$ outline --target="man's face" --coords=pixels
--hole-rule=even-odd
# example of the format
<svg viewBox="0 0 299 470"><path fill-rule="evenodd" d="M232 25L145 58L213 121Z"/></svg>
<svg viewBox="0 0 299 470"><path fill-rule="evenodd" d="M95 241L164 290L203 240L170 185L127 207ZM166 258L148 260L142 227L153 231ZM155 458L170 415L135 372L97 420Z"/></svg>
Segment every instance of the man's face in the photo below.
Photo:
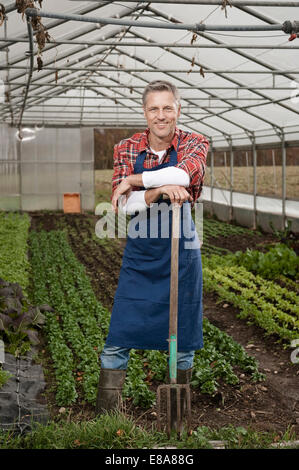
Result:
<svg viewBox="0 0 299 470"><path fill-rule="evenodd" d="M146 102L144 106L144 115L151 133L156 137L160 139L166 138L168 136L173 136L178 118L180 114L180 105L178 105L172 92L168 91L154 91L156 92L151 92L147 95Z"/></svg>

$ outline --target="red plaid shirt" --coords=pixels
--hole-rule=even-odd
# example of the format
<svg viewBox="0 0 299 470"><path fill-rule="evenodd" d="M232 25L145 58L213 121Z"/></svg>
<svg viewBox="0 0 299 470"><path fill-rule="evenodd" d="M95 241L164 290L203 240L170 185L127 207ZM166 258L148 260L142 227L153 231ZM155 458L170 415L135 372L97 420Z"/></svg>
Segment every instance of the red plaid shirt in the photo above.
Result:
<svg viewBox="0 0 299 470"><path fill-rule="evenodd" d="M126 177L134 173L134 167L138 154L146 149L146 156L144 162L144 168L153 168L159 164L169 162L171 146L177 151L178 141L178 137L180 141L177 157L178 162L175 166L186 171L190 178L190 186L186 188L193 198L194 203L201 194L205 172L206 162L206 158L209 146L207 138L200 134L183 131L177 127L172 141L161 161L159 163L159 157L151 152L148 139L149 129L147 129L142 133L137 133L130 137L119 142L114 148L114 171L112 179L112 194L120 182ZM140 190L142 187L137 187L132 190Z"/></svg>

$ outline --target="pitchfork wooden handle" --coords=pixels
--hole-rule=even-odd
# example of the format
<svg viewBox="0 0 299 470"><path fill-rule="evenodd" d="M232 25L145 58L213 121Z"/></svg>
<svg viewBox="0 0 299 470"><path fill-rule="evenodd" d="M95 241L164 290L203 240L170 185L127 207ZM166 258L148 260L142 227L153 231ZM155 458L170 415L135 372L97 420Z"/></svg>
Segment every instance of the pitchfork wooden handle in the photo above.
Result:
<svg viewBox="0 0 299 470"><path fill-rule="evenodd" d="M169 322L169 367L170 383L177 383L177 337L178 315L178 279L179 257L179 244L180 222L180 204L172 204L172 227L171 250L171 265L170 288L170 299Z"/></svg>

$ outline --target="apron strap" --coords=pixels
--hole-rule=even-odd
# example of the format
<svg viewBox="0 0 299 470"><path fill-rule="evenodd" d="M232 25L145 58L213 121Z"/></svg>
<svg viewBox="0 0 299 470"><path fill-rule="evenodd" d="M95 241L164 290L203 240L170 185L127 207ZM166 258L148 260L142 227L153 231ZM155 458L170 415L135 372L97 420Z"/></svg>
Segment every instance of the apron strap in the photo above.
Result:
<svg viewBox="0 0 299 470"><path fill-rule="evenodd" d="M134 165L134 174L142 173L144 171L153 171L164 168L170 166L175 166L177 163L177 154L179 147L180 143L180 139L178 139L178 143L177 150L175 150L173 146L170 153L170 161L167 163L161 164L149 169L145 169L143 165L144 165L144 161L147 153L146 150L140 152L138 156Z"/></svg>

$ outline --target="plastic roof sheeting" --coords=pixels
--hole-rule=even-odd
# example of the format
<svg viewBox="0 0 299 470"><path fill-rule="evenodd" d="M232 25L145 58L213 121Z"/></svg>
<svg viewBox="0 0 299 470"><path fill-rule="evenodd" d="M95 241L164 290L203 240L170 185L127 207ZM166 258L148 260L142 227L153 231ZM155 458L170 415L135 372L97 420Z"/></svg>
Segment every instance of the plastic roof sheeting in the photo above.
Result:
<svg viewBox="0 0 299 470"><path fill-rule="evenodd" d="M61 126L126 127L143 128L145 124L142 109L142 90L153 79L165 79L174 82L180 90L182 109L179 125L184 129L197 131L210 137L216 146L225 145L231 138L234 145L249 144L255 136L257 143L280 141L283 132L286 140L299 140L299 38L289 42L289 36L282 31L212 31L198 32L195 39L193 31L110 25L99 25L94 23L42 18L42 23L57 44L47 43L42 53L43 69L37 72L36 54L34 58L34 68L22 121L23 126L43 123ZM42 11L64 14L76 14L97 18L115 18L162 23L203 23L209 25L266 25L299 20L298 7L237 6L227 7L227 18L221 5L204 5L167 3L74 1L68 0L42 0ZM10 101L0 104L0 121L17 124L24 99L24 94L29 72L29 46L26 19L14 9L14 2L1 0L7 10L8 22L0 27L0 75L10 96ZM69 42L60 45L59 41ZM90 45L95 41L101 44Z"/></svg>

